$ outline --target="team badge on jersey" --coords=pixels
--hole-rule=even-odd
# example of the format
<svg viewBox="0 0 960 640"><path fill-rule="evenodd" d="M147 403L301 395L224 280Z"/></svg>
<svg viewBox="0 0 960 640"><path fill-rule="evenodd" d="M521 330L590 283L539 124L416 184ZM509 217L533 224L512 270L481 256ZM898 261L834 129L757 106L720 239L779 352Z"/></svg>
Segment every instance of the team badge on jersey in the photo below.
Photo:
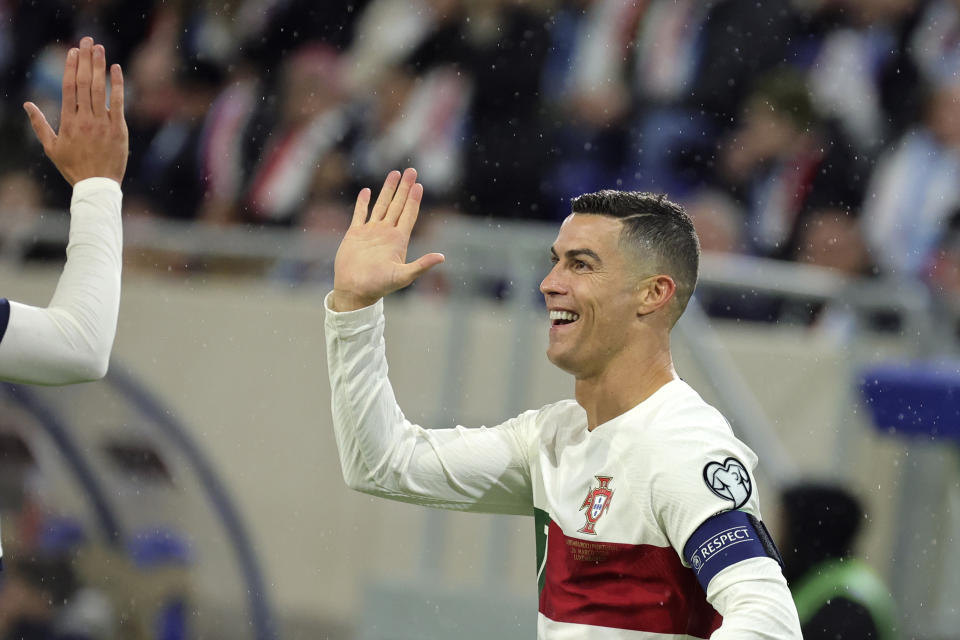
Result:
<svg viewBox="0 0 960 640"><path fill-rule="evenodd" d="M580 508L581 511L585 509L586 524L577 532L593 535L596 535L595 526L600 517L608 510L613 493L613 490L609 488L609 484L612 479L610 476L595 476L600 485L590 489L585 500Z"/></svg>
<svg viewBox="0 0 960 640"><path fill-rule="evenodd" d="M703 470L703 477L709 489L717 496L733 502L733 508L737 509L746 504L752 492L752 482L744 465L737 459L733 457L727 457L722 464L714 461L707 464Z"/></svg>

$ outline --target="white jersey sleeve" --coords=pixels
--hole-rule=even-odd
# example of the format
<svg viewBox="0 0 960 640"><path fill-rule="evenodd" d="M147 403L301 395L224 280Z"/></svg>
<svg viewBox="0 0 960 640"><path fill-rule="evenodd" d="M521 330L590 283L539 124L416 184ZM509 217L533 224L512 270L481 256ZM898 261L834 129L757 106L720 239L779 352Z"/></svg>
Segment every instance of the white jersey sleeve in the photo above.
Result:
<svg viewBox="0 0 960 640"><path fill-rule="evenodd" d="M680 411L681 420L691 420L689 425L663 432L663 438L671 440L665 448L672 454L650 462L655 467L651 498L657 518L667 537L685 565L690 566L692 537L712 517L736 510L760 520L759 501L753 472L757 464L757 456L734 436L728 424L716 410L711 407L686 414ZM717 551L729 551L738 541L734 535L728 542L719 526L716 537L700 547L700 552L693 560L693 568L698 574L705 567L704 575L713 574L705 588L708 602L723 616L722 625L711 636L712 640L731 639L802 639L796 608L778 562L770 557L754 557L738 560L729 553L724 560Z"/></svg>
<svg viewBox="0 0 960 640"><path fill-rule="evenodd" d="M651 500L656 516L672 547L683 557L684 546L697 528L712 516L731 509L737 509L759 518L759 501L753 475L757 462L755 453L736 438L720 413L707 405L693 409L698 413L685 418L682 413L674 419L677 423L660 431L661 450L670 453L650 461L653 468L651 483ZM690 421L685 427L681 423L685 420Z"/></svg>
<svg viewBox="0 0 960 640"><path fill-rule="evenodd" d="M455 510L529 515L533 508L529 448L536 412L527 412L496 427L427 429L407 421L398 405L389 379L385 352L383 302L351 312L334 312L327 296L325 325L334 429L345 482L353 489L382 497Z"/></svg>
<svg viewBox="0 0 960 640"><path fill-rule="evenodd" d="M67 260L52 299L45 309L10 301L8 323L0 341L0 379L18 382L55 385L94 380L105 376L116 330L120 293L122 260L121 191L118 182L107 178L90 178L76 183L73 190Z"/></svg>
<svg viewBox="0 0 960 640"><path fill-rule="evenodd" d="M752 558L726 568L711 580L707 593L707 600L723 617L723 623L711 636L711 640L803 640L797 611L790 591L779 565L771 558Z"/></svg>

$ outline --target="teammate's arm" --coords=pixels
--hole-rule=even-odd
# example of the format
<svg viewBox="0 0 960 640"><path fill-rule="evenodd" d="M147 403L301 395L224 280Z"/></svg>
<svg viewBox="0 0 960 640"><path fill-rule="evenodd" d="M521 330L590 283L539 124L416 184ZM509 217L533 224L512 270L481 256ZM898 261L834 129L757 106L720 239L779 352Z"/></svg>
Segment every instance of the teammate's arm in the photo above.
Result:
<svg viewBox="0 0 960 640"><path fill-rule="evenodd" d="M443 261L443 255L431 253L407 265L406 250L422 197L422 186L416 183L416 172L410 168L402 176L397 172L390 173L368 219L369 190L365 189L358 196L354 217L336 256L334 290L327 298L326 334L334 427L345 481L353 489L384 497L451 509L529 514L532 504L527 444L534 411L494 428L429 430L410 423L401 413L388 378L383 336L382 297L413 282L422 273Z"/></svg>
<svg viewBox="0 0 960 640"><path fill-rule="evenodd" d="M62 384L98 379L105 374L116 329L120 290L122 238L120 214L121 202L120 184L125 172L128 153L128 134L123 112L123 78L119 64L110 67L110 101L107 105L105 49L86 36L77 48L69 49L64 68L59 132L55 132L37 106L31 102L23 104L33 128L48 157L73 188L67 261L49 306L40 308L0 299L0 379L39 384Z"/></svg>

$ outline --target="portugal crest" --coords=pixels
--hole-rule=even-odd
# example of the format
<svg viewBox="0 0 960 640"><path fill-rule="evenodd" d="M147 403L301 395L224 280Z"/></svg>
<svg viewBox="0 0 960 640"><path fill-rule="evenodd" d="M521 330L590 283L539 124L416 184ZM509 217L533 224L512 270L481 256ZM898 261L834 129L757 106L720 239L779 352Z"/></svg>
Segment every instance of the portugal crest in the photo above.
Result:
<svg viewBox="0 0 960 640"><path fill-rule="evenodd" d="M606 512L609 507L613 492L608 486L613 477L607 476L595 476L600 485L590 489L583 503L579 509L582 510L586 509L585 515L586 519L586 523L578 532L592 535L596 535L595 526L600 517Z"/></svg>

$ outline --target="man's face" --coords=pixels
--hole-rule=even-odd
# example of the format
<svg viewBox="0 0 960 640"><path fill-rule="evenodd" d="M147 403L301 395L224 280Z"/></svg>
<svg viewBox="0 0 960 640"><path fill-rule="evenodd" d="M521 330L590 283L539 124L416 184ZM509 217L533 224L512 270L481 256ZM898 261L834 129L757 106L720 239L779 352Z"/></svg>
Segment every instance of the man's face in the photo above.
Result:
<svg viewBox="0 0 960 640"><path fill-rule="evenodd" d="M552 363L579 378L591 377L600 373L628 345L637 316L637 279L635 261L621 249L619 241L623 222L608 216L575 213L566 219L551 250L553 267L541 284L540 290L544 294L551 321L547 356Z"/></svg>

